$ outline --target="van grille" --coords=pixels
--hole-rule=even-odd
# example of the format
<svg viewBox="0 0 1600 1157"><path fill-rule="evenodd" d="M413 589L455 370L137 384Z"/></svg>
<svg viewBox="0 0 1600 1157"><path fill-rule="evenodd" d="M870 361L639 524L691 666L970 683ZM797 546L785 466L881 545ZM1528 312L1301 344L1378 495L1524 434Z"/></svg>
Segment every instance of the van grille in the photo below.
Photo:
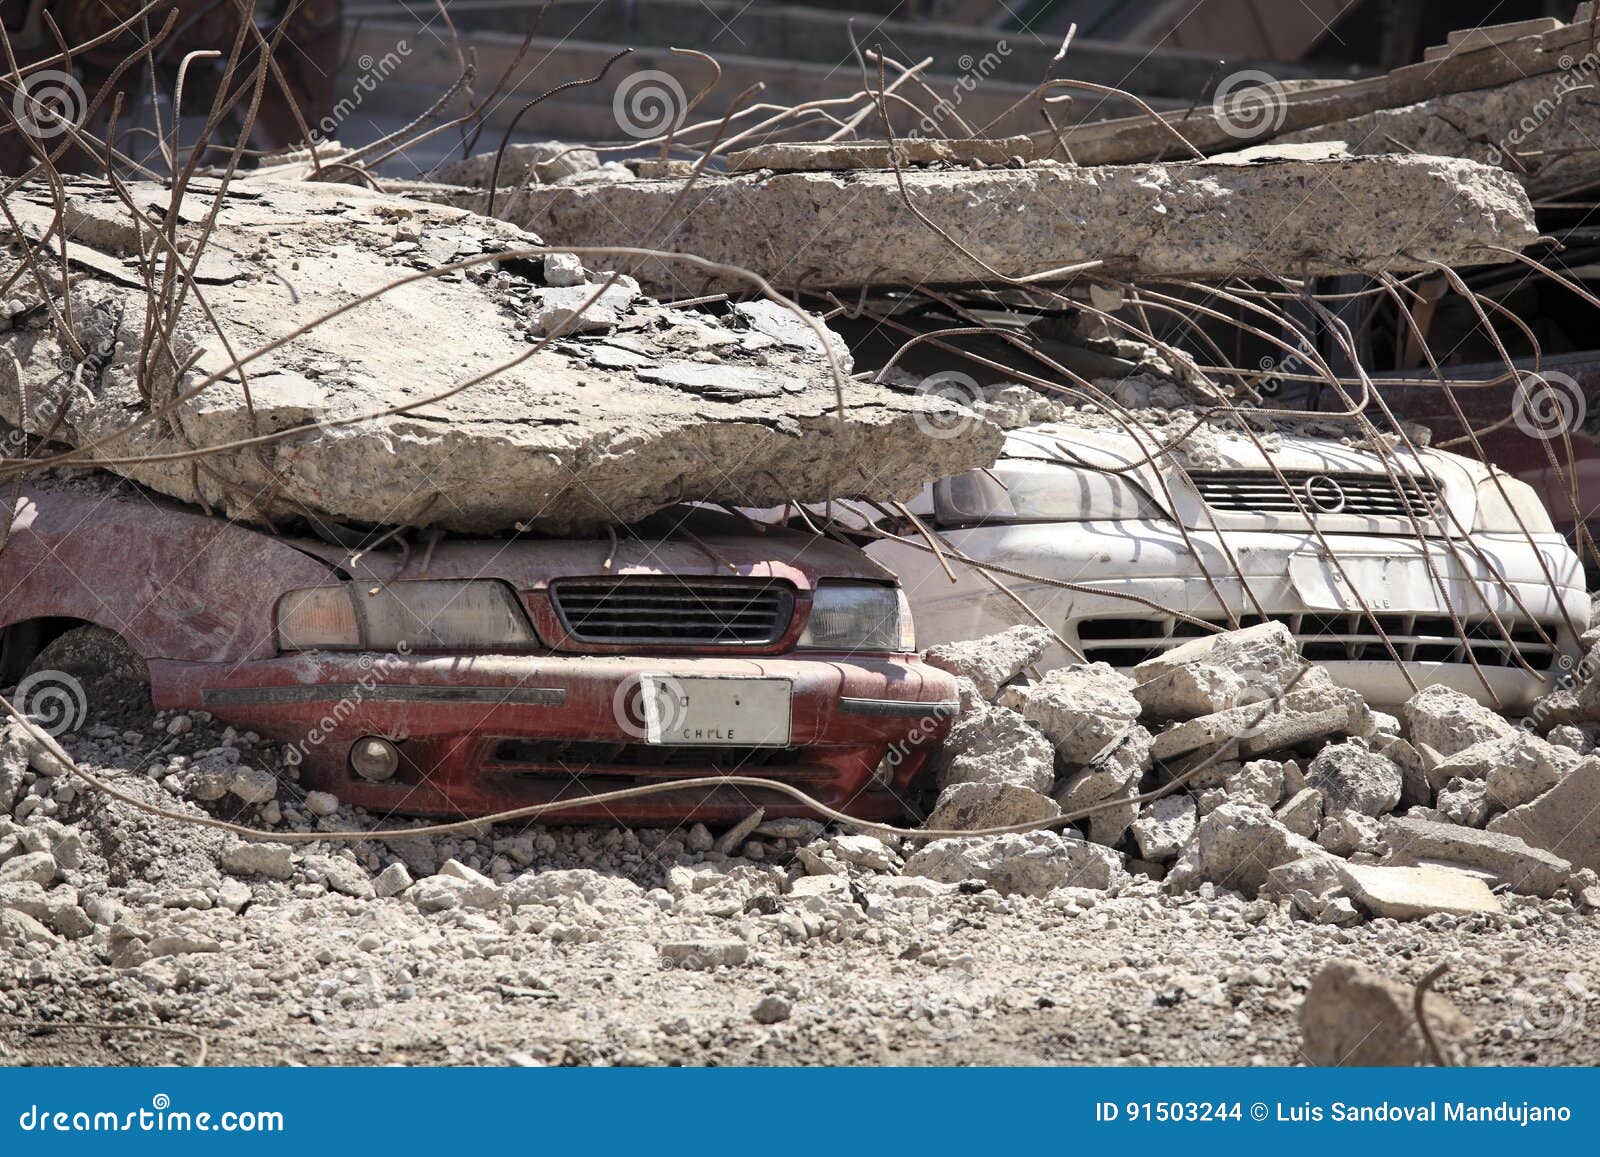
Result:
<svg viewBox="0 0 1600 1157"><path fill-rule="evenodd" d="M1190 477L1201 498L1216 511L1299 515L1302 507L1311 514L1346 514L1364 516L1428 519L1434 515L1439 503L1438 485L1432 476L1397 473L1397 479L1383 473L1283 471L1281 480L1272 470L1191 471Z"/></svg>
<svg viewBox="0 0 1600 1157"><path fill-rule="evenodd" d="M1377 614L1377 620L1403 662L1468 664L1467 649L1482 668L1516 666L1516 659L1491 619L1462 617L1466 643L1458 637L1448 616ZM1169 617L1144 619L1121 617L1085 619L1075 625L1085 658L1120 667L1130 667L1188 640L1209 633L1193 624ZM1312 662L1391 661L1391 657L1366 615L1302 613L1240 616L1242 628L1273 620L1285 624L1299 643L1304 657ZM1506 621L1506 629L1525 662L1536 671L1550 670L1558 657L1532 624ZM1557 623L1546 623L1543 630L1550 639L1559 639ZM1229 629L1223 620L1210 620L1220 629Z"/></svg>
<svg viewBox="0 0 1600 1157"><path fill-rule="evenodd" d="M794 593L788 585L760 580L686 581L671 579L623 577L558 581L549 589L553 605L566 633L575 641L605 644L722 645L761 646L777 642L789 627L794 607Z"/></svg>

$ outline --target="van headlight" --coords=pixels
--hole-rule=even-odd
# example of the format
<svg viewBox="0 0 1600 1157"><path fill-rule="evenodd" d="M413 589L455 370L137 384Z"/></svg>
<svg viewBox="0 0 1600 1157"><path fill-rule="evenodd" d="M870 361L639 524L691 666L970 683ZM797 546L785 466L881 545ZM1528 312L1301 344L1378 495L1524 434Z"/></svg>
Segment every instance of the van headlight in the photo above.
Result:
<svg viewBox="0 0 1600 1157"><path fill-rule="evenodd" d="M1521 515L1522 524L1530 534L1547 534L1555 531L1550 515L1533 487L1502 472L1497 472L1499 486L1494 476L1482 479L1476 487L1476 508L1473 528L1475 532L1516 534L1521 532L1516 515Z"/></svg>
<svg viewBox="0 0 1600 1157"><path fill-rule="evenodd" d="M798 645L810 649L848 651L915 652L915 638L909 604L902 589L891 585L840 581L822 581L814 589L810 617Z"/></svg>
<svg viewBox="0 0 1600 1157"><path fill-rule="evenodd" d="M412 580L386 583L348 583L290 591L281 598L277 610L277 639L282 650L332 649L355 650L416 650L524 648L538 641L513 593L501 582L490 580Z"/></svg>

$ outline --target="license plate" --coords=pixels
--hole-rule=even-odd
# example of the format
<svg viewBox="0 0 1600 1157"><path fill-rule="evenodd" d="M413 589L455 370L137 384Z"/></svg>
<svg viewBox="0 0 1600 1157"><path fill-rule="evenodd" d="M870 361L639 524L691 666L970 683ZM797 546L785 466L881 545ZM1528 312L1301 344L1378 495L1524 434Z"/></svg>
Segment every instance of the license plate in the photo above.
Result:
<svg viewBox="0 0 1600 1157"><path fill-rule="evenodd" d="M641 701L647 742L654 745L786 747L790 742L792 685L788 679L681 677L646 674L640 676Z"/></svg>
<svg viewBox="0 0 1600 1157"><path fill-rule="evenodd" d="M1359 612L1362 598L1373 611L1436 614L1447 613L1446 606L1424 560L1418 556L1338 554L1339 567L1320 554L1302 553L1290 558L1290 578L1298 596L1313 610L1335 612ZM1469 605L1474 596L1471 584L1455 560L1433 555L1433 563L1455 607Z"/></svg>

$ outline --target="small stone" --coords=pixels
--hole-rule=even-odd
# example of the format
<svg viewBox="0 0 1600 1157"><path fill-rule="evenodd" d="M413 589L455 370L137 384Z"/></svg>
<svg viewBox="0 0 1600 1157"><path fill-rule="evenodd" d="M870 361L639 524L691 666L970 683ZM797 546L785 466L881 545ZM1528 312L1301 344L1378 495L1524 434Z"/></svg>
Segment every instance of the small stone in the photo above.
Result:
<svg viewBox="0 0 1600 1157"><path fill-rule="evenodd" d="M788 1000L778 994L770 994L763 998L752 1011L752 1017L757 1023L768 1025L782 1022L788 1020L792 1013L792 1006Z"/></svg>
<svg viewBox="0 0 1600 1157"><path fill-rule="evenodd" d="M294 869L291 848L285 843L259 843L240 841L225 850L219 863L224 871L237 875L253 875L286 881L293 875Z"/></svg>
<svg viewBox="0 0 1600 1157"><path fill-rule="evenodd" d="M189 733L193 728L193 718L186 714L178 714L168 721L165 730L169 736L177 737Z"/></svg>
<svg viewBox="0 0 1600 1157"><path fill-rule="evenodd" d="M318 791L307 792L303 805L306 811L312 815L320 817L330 816L336 814L340 805L338 798L330 793Z"/></svg>
<svg viewBox="0 0 1600 1157"><path fill-rule="evenodd" d="M732 827L728 829L714 841L712 850L725 855L731 854L734 850L742 845L762 823L765 813L764 809L758 808Z"/></svg>
<svg viewBox="0 0 1600 1157"><path fill-rule="evenodd" d="M703 852L711 850L714 845L714 838L707 827L702 823L697 822L689 830L685 838L685 846L692 852Z"/></svg>
<svg viewBox="0 0 1600 1157"><path fill-rule="evenodd" d="M666 966L690 970L704 970L724 966L735 966L745 963L749 956L749 947L743 940L700 940L662 943L657 950L660 958Z"/></svg>
<svg viewBox="0 0 1600 1157"><path fill-rule="evenodd" d="M276 776L269 772L260 769L248 767L240 767L233 772L229 782L228 791L248 804L264 804L275 797L278 789L278 782Z"/></svg>
<svg viewBox="0 0 1600 1157"><path fill-rule="evenodd" d="M397 861L384 868L373 880L373 885L376 896L382 898L389 898L399 895L414 885L413 878L403 862Z"/></svg>
<svg viewBox="0 0 1600 1157"><path fill-rule="evenodd" d="M31 882L46 888L55 881L58 870L57 862L51 852L41 851L18 856L0 865L0 884Z"/></svg>

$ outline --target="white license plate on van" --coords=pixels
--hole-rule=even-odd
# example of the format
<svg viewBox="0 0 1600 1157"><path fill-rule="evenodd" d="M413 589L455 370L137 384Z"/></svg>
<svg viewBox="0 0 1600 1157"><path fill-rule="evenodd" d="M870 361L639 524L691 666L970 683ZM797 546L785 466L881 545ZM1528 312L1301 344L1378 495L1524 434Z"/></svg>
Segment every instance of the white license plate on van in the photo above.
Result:
<svg viewBox="0 0 1600 1157"><path fill-rule="evenodd" d="M700 746L788 746L791 736L792 683L785 679L693 677L647 675L640 675L642 711L648 743L656 745Z"/></svg>

